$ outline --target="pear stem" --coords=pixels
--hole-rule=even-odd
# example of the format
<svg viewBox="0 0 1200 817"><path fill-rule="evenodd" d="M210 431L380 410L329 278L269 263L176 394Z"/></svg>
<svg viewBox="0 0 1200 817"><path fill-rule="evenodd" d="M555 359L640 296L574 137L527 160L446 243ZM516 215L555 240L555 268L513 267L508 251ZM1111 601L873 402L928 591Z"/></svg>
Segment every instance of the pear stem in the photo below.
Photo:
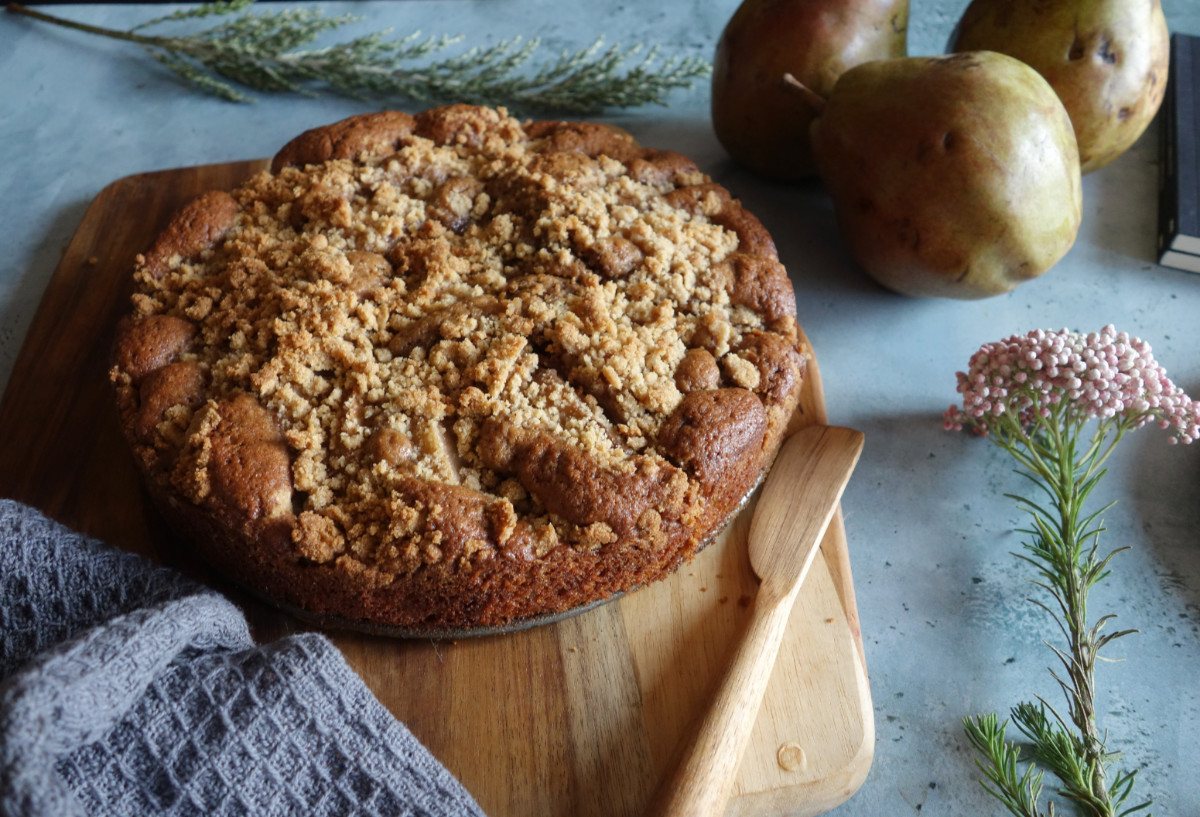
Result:
<svg viewBox="0 0 1200 817"><path fill-rule="evenodd" d="M813 114L819 116L824 110L826 106L826 99L798 80L791 73L785 73L780 82L785 88L794 93L812 110Z"/></svg>

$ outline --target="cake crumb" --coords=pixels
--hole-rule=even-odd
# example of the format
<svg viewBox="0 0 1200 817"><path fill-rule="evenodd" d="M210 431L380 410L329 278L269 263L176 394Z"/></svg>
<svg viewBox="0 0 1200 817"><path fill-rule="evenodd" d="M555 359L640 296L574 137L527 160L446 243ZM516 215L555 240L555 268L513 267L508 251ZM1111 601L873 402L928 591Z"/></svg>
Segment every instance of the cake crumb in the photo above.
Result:
<svg viewBox="0 0 1200 817"><path fill-rule="evenodd" d="M187 364L204 394L185 400L141 392L140 373L117 367L112 378L127 413L152 404L136 443L144 465L169 490L202 508L240 509L247 518L219 520L237 535L268 537L289 564L339 573L357 603L409 577L487 587L495 605L578 603L573 594L609 595L673 571L725 522L759 478L797 400L803 370L794 318L758 313L733 280L748 252L742 207L683 156L643 149L626 134L588 123L518 121L501 110L451 105L412 116L392 111L357 117L299 136L272 164L232 193L205 194L135 264L132 322L170 319L195 330L186 343L148 355ZM731 415L690 436L713 450L677 450L663 441L698 393L749 392L770 422L767 430ZM231 451L220 443L221 407L245 399L277 426L277 437L249 440ZM255 505L254 473L285 449L288 483ZM521 579L508 572L515 562L529 567Z"/></svg>

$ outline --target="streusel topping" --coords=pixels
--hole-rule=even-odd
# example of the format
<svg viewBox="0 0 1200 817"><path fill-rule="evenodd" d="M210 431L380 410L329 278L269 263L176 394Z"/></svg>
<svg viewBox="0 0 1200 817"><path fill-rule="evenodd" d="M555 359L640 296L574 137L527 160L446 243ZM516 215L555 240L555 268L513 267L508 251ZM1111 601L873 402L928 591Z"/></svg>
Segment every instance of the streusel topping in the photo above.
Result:
<svg viewBox="0 0 1200 817"><path fill-rule="evenodd" d="M746 252L749 233L721 218L730 200L693 166L677 154L643 151L621 134L609 133L612 151L563 150L575 131L524 126L500 111L475 110L447 136L418 128L381 151L261 172L230 196L213 193L206 211L227 213L229 223L193 258L169 242L139 260L134 321L179 320L159 331L187 336L171 347L170 386L143 388L144 433L179 491L199 505L221 491L213 476L222 416L266 414L287 447L286 461L250 475L264 486L251 512L294 516L293 545L304 559L369 573L378 584L446 559L487 560L526 522L525 557L540 556L559 544L592 550L636 529L652 544L662 507L697 502L687 463L664 440L664 425L674 416L670 439L684 439L677 412L688 393L745 390L749 400L716 398L695 411L741 417L780 385L778 345L795 344L794 306L783 270L772 258ZM618 492L645 491L645 508L599 519L582 499L533 488L568 467L546 448L577 453L593 483L610 479ZM455 501L487 521L487 536L454 529ZM422 493L417 481L462 487L463 493ZM264 429L253 442L267 447L276 432Z"/></svg>

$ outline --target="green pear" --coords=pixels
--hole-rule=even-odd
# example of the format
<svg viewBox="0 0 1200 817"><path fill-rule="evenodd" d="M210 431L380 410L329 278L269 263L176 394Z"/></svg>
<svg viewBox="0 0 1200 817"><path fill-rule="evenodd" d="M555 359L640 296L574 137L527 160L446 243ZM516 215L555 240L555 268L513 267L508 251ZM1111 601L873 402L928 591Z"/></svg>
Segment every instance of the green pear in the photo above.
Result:
<svg viewBox="0 0 1200 817"><path fill-rule="evenodd" d="M1078 142L1083 174L1104 166L1128 149L1142 134L1161 105L1165 93L1169 56L1169 35L1160 0L974 0L965 11L950 41L953 51L991 50L1005 53L1027 63L1043 75L1059 95L1071 117Z"/></svg>
<svg viewBox="0 0 1200 817"><path fill-rule="evenodd" d="M794 181L814 174L815 168L808 144L808 133L813 114L805 107L796 105L781 80L789 72L822 96L828 94L843 70L866 61L906 56L908 0L744 0L725 28L716 48L712 78L711 112L716 136L735 161L768 178Z"/></svg>
<svg viewBox="0 0 1200 817"><path fill-rule="evenodd" d="M943 56L873 61L844 72L811 128L812 144L821 178L833 201L839 229L854 257L875 280L902 294L970 299L1002 294L1045 272L1067 252L1075 240L1081 218L1080 165L1070 117L1051 87L1036 71L1016 59L988 51Z"/></svg>

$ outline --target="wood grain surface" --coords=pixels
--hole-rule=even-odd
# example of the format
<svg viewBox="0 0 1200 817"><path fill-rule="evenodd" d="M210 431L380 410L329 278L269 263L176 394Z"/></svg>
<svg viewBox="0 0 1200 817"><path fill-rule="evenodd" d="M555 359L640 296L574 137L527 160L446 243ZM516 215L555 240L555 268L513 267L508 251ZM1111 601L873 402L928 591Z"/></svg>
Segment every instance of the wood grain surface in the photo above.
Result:
<svg viewBox="0 0 1200 817"><path fill-rule="evenodd" d="M731 658L681 763L663 780L655 800L654 817L701 817L722 815L765 692L772 677L778 651L789 629L791 612L860 455L865 435L853 429L814 424L798 430L785 441L757 498L748 534L749 564L759 580L745 629L740 633Z"/></svg>
<svg viewBox="0 0 1200 817"><path fill-rule="evenodd" d="M329 633L351 665L386 706L450 769L492 817L618 817L643 813L661 779L672 767L676 747L697 721L747 618L747 604L756 586L746 553L749 506L714 544L670 579L564 621L516 633L453 641L401 640L351 633ZM0 495L25 502L76 529L190 574L224 591L244 608L257 640L264 641L309 627L226 584L197 560L151 509L120 435L106 377L115 321L127 309L132 263L176 209L203 191L233 187L266 163L256 161L169 170L123 178L106 187L93 201L51 279L0 404ZM795 607L726 812L730 815L817 815L843 802L864 781L874 752L874 724L841 513L835 516ZM826 422L820 378L814 359L795 425Z"/></svg>

